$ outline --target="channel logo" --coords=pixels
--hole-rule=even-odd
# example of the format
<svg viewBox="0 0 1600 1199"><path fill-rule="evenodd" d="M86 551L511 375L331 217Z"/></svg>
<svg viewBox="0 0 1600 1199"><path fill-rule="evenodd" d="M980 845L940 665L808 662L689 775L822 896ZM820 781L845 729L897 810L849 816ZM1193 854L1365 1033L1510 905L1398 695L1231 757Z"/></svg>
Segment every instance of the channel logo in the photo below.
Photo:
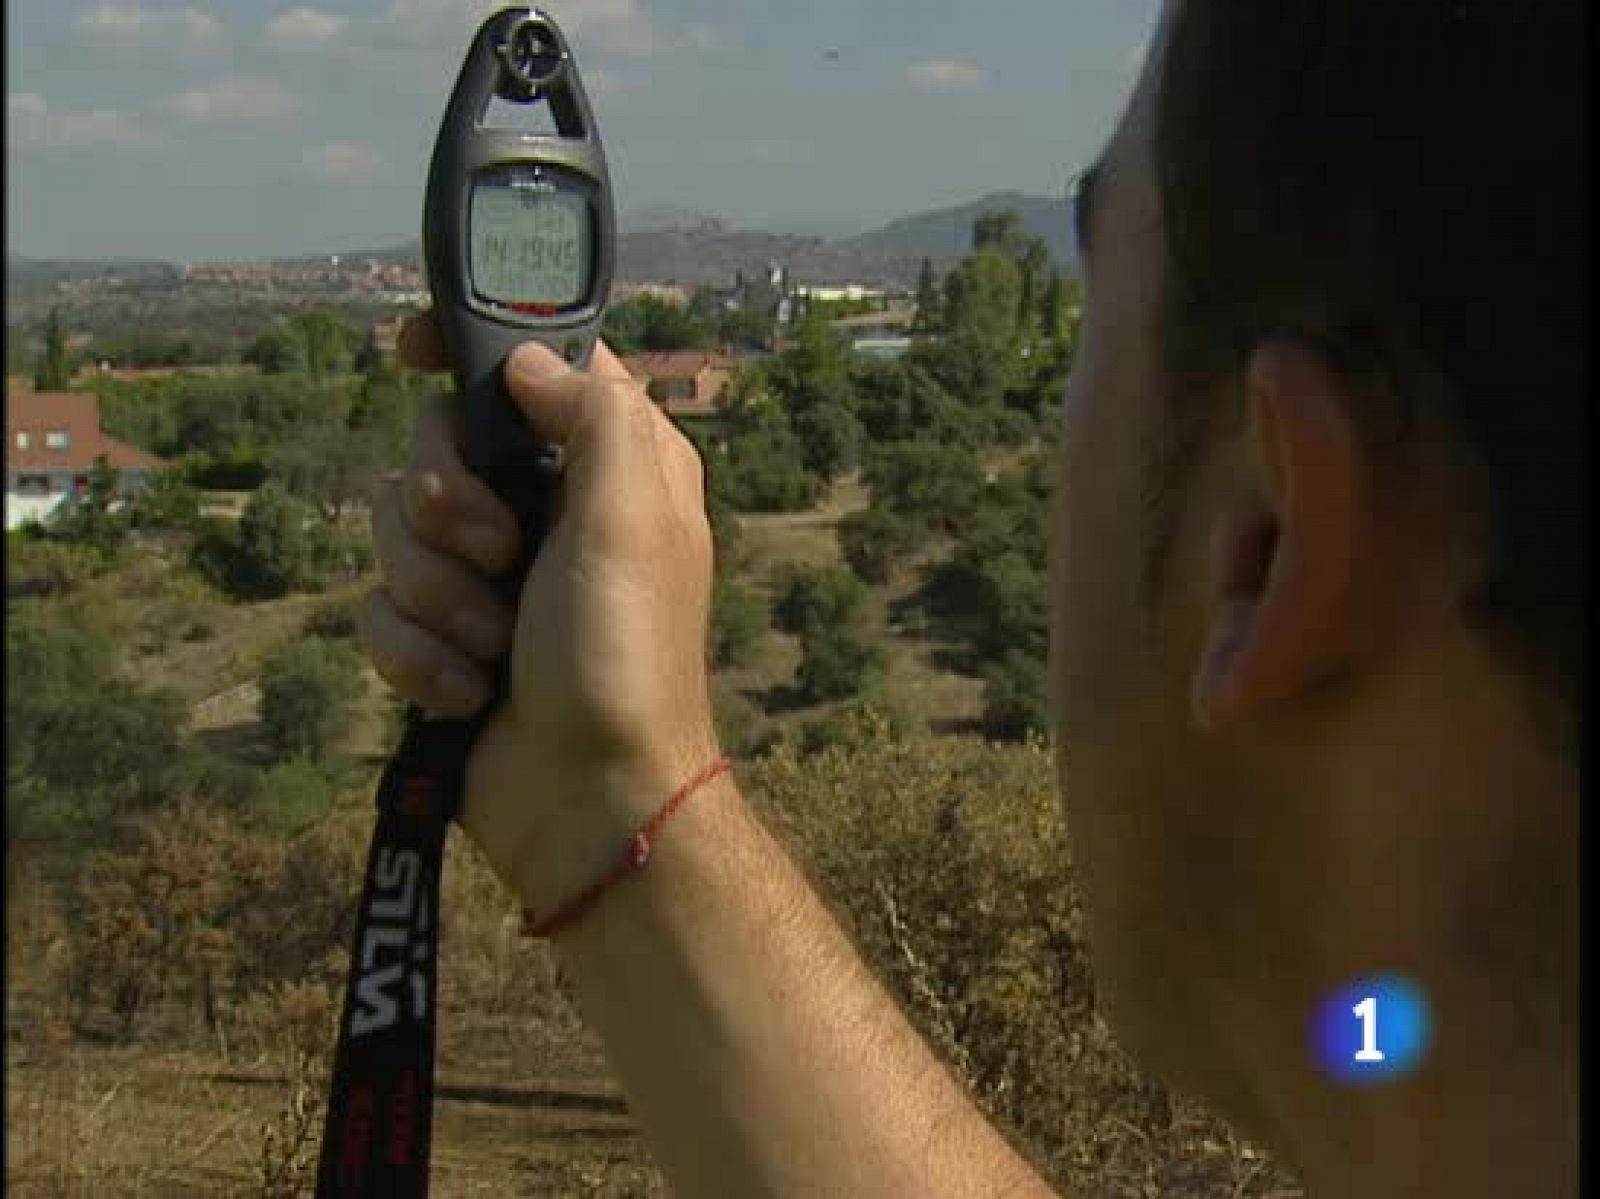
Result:
<svg viewBox="0 0 1600 1199"><path fill-rule="evenodd" d="M1352 1084L1380 1083L1395 1080L1415 1070L1425 1056L1431 1041L1431 1016L1420 987L1397 975L1379 975L1355 980L1328 996L1316 1009L1311 1024L1311 1050L1320 1068L1335 1081Z"/></svg>

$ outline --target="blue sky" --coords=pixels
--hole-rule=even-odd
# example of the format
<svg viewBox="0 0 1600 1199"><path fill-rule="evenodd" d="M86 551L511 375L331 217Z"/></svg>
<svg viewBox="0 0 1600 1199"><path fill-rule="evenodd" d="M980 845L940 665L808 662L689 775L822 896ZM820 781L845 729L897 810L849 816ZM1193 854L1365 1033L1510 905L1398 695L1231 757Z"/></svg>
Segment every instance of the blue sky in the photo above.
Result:
<svg viewBox="0 0 1600 1199"><path fill-rule="evenodd" d="M574 44L610 158L619 209L629 212L666 205L713 213L740 225L831 233L864 229L912 211L967 201L999 188L1055 195L1103 142L1128 94L1157 13L1158 0L563 0L548 7ZM313 5L250 0L7 0L7 252L54 257L149 256L181 261L385 246L417 234L427 162L443 104L473 28L499 4L459 0L321 0Z"/></svg>

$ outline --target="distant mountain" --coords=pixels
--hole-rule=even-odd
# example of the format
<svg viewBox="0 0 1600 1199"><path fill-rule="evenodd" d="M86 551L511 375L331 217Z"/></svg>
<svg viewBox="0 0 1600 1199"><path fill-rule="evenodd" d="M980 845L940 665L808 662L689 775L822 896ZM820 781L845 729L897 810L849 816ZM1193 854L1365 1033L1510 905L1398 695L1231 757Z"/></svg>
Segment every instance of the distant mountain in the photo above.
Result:
<svg viewBox="0 0 1600 1199"><path fill-rule="evenodd" d="M664 203L656 203L625 209L618 214L619 228L624 232L646 232L667 229L694 228L709 224L720 225L725 223L718 217L703 211L683 206Z"/></svg>
<svg viewBox="0 0 1600 1199"><path fill-rule="evenodd" d="M735 228L719 218L685 208L654 204L631 212L620 223L617 281L675 283L687 287L731 284L737 274L760 275L773 263L784 265L797 283L816 285L855 283L884 286L913 287L924 256L945 267L969 253L974 220L987 211L1015 211L1027 231L1043 239L1058 264L1075 270L1069 205L1064 201L1000 191L970 203L906 216L872 232L841 239ZM7 262L6 295L45 291L59 281L114 276L125 278L171 277L182 270L172 264L131 260L80 262L11 258ZM420 244L413 239L381 249L340 254L351 261L366 259L411 264L420 262Z"/></svg>
<svg viewBox="0 0 1600 1199"><path fill-rule="evenodd" d="M972 229L977 217L987 212L1008 211L1019 213L1026 231L1043 240L1057 263L1067 269L1076 270L1070 206L1067 201L1031 196L1016 192L996 192L968 204L903 217L875 231L859 236L841 244L868 254L920 259L925 256L939 263L958 259L970 252Z"/></svg>

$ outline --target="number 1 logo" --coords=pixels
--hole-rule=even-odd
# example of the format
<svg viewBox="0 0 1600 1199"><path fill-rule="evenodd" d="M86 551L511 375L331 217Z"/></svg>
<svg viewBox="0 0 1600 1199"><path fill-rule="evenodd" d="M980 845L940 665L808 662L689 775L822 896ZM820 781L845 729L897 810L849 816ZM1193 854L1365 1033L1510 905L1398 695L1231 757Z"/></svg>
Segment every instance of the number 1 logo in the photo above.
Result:
<svg viewBox="0 0 1600 1199"><path fill-rule="evenodd" d="M1421 989L1411 980L1396 974L1375 974L1350 980L1324 996L1310 1014L1308 1047L1323 1073L1338 1083L1361 1085L1377 1084L1404 1076L1422 1064L1432 1038L1432 1017Z"/></svg>
<svg viewBox="0 0 1600 1199"><path fill-rule="evenodd" d="M1369 996L1351 1008L1351 1012L1360 1020L1362 1028L1362 1046L1353 1056L1353 1061L1365 1063L1377 1063L1385 1061L1385 1054L1378 1048L1377 1001L1376 996Z"/></svg>

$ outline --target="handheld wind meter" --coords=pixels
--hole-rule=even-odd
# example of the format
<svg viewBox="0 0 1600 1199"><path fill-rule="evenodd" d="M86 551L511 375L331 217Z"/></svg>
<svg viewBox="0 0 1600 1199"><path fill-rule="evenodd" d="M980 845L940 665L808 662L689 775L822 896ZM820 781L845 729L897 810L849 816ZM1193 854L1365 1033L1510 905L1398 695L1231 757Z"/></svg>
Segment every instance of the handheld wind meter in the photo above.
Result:
<svg viewBox="0 0 1600 1199"><path fill-rule="evenodd" d="M423 251L436 319L443 335L460 397L465 459L523 518L537 515L528 511L529 463L543 458L502 386L501 369L509 352L526 339L539 340L579 367L587 364L604 315L614 264L615 218L604 152L569 45L551 17L535 8L508 8L487 19L473 40L441 122L431 163L425 203ZM540 109L541 132L488 124L491 109L506 111Z"/></svg>
<svg viewBox="0 0 1600 1199"><path fill-rule="evenodd" d="M535 8L507 8L485 21L471 43L438 134L426 192L423 249L436 319L455 378L463 459L515 513L522 531L523 560L497 582L502 595L513 604L547 526L560 471L559 453L540 445L504 387L502 371L507 356L523 341L538 339L577 366L587 365L603 316L613 270L615 223L605 158L568 44L551 18ZM472 721L432 719L415 707L378 787L378 815L354 929L350 968L334 1056L317 1182L318 1199L338 1196L419 1199L427 1193L436 1033L438 906L445 837L460 804L465 763L477 733L503 695L509 664L501 662L492 702ZM545 120L532 128L492 126L486 118L504 107Z"/></svg>

